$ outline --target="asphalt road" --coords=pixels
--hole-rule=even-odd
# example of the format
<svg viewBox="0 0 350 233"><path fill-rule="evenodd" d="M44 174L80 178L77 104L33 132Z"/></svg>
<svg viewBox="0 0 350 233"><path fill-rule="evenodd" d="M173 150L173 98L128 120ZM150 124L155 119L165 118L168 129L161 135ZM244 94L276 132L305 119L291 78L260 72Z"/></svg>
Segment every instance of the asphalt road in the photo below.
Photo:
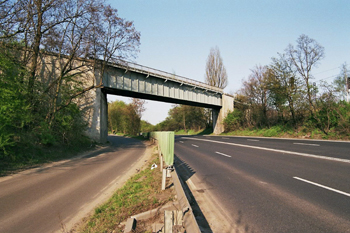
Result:
<svg viewBox="0 0 350 233"><path fill-rule="evenodd" d="M50 166L21 173L12 177L4 177L0 179L0 233L17 233L21 232L36 233L61 232L62 229L70 230L73 226L76 223L96 206L111 195L115 188L127 179L126 177L135 173L135 166L140 163L147 147L141 142L137 140L114 136L109 136L108 140L112 143L111 147L82 158L53 164Z"/></svg>
<svg viewBox="0 0 350 233"><path fill-rule="evenodd" d="M242 137L194 136L196 137L177 137L175 145L175 155L187 165L192 174L199 178L194 182L194 187L200 187L200 193L209 192L218 202L221 209L226 212L232 232L293 232L350 232L350 143L307 140L290 140Z"/></svg>

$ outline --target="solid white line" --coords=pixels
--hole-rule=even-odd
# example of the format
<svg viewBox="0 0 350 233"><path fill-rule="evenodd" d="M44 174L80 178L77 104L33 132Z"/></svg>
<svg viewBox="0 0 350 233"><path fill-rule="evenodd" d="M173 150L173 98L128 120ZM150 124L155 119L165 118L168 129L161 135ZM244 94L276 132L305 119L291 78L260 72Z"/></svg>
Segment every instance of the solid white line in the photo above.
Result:
<svg viewBox="0 0 350 233"><path fill-rule="evenodd" d="M350 163L350 160L346 159L336 158L324 156L310 154L304 153L295 152L269 148L254 146L247 145L234 143L224 142L211 140L194 138L190 137L186 137L185 139L183 136L182 140L183 139L189 140L187 139L193 140L204 141L216 143L243 147L263 150L276 152L288 154L296 155L313 158L328 160L333 161L348 163Z"/></svg>
<svg viewBox="0 0 350 233"><path fill-rule="evenodd" d="M350 143L350 141L345 141L333 140L329 140L311 139L305 139L293 138L289 138L271 137L264 137L254 136L255 139L256 138L257 138L269 140L273 140L278 139L278 140L301 141L305 141L305 140L313 142L327 142L344 143ZM252 138L253 136L228 136L228 137L233 138ZM220 135L202 135L205 137L220 137Z"/></svg>
<svg viewBox="0 0 350 233"><path fill-rule="evenodd" d="M214 152L216 153L227 157L232 157L229 155L227 155L223 153L218 152Z"/></svg>
<svg viewBox="0 0 350 233"><path fill-rule="evenodd" d="M192 144L192 146L196 147L200 147L194 144Z"/></svg>
<svg viewBox="0 0 350 233"><path fill-rule="evenodd" d="M260 140L250 139L246 139L249 141L258 141Z"/></svg>
<svg viewBox="0 0 350 233"><path fill-rule="evenodd" d="M301 145L314 146L321 146L318 144L314 144L300 143L294 143L292 144Z"/></svg>
<svg viewBox="0 0 350 233"><path fill-rule="evenodd" d="M335 189L329 187L313 182L297 177L293 177L293 178L307 183L323 188L337 193L342 194L346 196L350 197L350 193L348 193Z"/></svg>

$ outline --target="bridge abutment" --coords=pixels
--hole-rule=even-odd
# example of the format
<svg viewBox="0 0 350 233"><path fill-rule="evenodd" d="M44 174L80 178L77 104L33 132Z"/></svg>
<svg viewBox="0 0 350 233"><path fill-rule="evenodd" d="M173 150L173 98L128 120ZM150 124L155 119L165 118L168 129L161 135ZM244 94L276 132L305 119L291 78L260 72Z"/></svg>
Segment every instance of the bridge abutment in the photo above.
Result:
<svg viewBox="0 0 350 233"><path fill-rule="evenodd" d="M230 96L223 94L222 97L222 106L220 110L215 109L214 108L212 112L213 124L213 133L216 134L220 134L224 132L224 126L223 122L229 112L232 112L234 109L234 98Z"/></svg>
<svg viewBox="0 0 350 233"><path fill-rule="evenodd" d="M96 88L90 92L90 98L95 100L91 103L88 114L87 114L89 118L88 120L89 126L87 131L87 135L92 139L96 141L101 143L105 143L107 142L108 130L108 113L107 94L100 88Z"/></svg>

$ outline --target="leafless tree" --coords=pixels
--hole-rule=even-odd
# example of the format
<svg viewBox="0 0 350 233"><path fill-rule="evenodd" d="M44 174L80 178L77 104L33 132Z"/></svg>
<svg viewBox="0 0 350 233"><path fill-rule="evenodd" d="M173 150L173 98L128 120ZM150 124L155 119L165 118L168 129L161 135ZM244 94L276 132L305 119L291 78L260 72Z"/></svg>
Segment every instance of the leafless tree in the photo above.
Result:
<svg viewBox="0 0 350 233"><path fill-rule="evenodd" d="M225 67L218 47L216 47L211 49L207 59L206 66L205 82L210 85L225 89L224 88L228 85L228 79Z"/></svg>
<svg viewBox="0 0 350 233"><path fill-rule="evenodd" d="M297 44L295 47L290 44L285 51L293 66L295 70L301 77L304 80L309 108L311 115L315 115L314 114L316 110L313 102L312 97L314 90L314 86L310 84L310 81L313 77L311 73L313 67L317 66L320 60L324 58L325 54L324 53L324 47L317 43L314 39L310 38L306 35L302 34L297 40Z"/></svg>

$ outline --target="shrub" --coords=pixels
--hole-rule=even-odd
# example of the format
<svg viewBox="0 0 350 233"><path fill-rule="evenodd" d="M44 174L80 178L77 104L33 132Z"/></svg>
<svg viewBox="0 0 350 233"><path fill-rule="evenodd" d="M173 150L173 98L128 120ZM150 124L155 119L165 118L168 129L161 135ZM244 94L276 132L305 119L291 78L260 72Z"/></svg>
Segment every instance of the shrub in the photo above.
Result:
<svg viewBox="0 0 350 233"><path fill-rule="evenodd" d="M243 113L239 110L237 109L232 112L228 113L227 117L224 120L224 124L225 130L226 132L231 131L237 130L238 129L242 126L243 122L243 117L244 119Z"/></svg>

